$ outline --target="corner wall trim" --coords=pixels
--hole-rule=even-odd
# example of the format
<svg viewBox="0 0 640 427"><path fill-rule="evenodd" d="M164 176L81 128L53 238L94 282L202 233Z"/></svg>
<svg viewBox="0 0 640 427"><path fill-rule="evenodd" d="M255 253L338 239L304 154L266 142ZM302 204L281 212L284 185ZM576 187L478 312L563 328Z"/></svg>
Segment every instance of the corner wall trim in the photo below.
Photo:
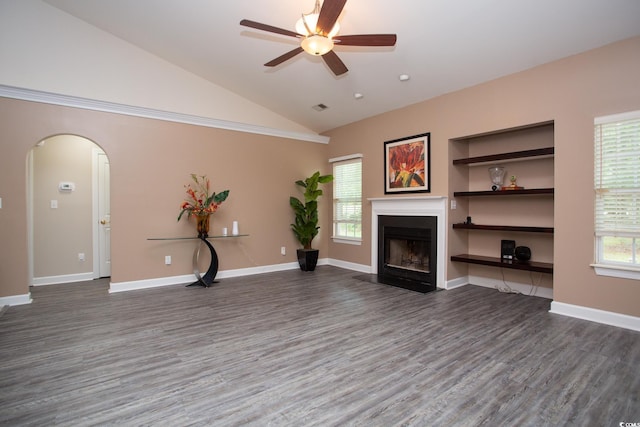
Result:
<svg viewBox="0 0 640 427"><path fill-rule="evenodd" d="M628 315L575 305L555 301L551 302L550 313L562 315L609 325L637 331L640 331L640 317L636 317Z"/></svg>
<svg viewBox="0 0 640 427"><path fill-rule="evenodd" d="M33 301L32 300L29 292L28 294L17 295L4 297L0 297L0 307L7 305L9 306L29 304Z"/></svg>
<svg viewBox="0 0 640 427"><path fill-rule="evenodd" d="M29 89L13 87L0 84L0 97L31 101L103 112L182 123L262 135L279 137L315 143L328 144L330 139L329 137L311 133L296 132L243 123L229 121L181 113L165 111L110 102L53 93Z"/></svg>

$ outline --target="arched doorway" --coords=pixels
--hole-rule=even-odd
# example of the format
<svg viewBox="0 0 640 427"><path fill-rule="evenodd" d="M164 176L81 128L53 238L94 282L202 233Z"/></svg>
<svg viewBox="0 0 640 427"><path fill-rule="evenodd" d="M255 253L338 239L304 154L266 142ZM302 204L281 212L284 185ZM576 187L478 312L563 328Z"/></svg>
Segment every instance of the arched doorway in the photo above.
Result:
<svg viewBox="0 0 640 427"><path fill-rule="evenodd" d="M77 135L63 134L42 139L30 152L28 158L28 201L30 256L30 266L31 285L41 285L81 281L110 276L110 218L109 195L109 166L107 154L93 141Z"/></svg>

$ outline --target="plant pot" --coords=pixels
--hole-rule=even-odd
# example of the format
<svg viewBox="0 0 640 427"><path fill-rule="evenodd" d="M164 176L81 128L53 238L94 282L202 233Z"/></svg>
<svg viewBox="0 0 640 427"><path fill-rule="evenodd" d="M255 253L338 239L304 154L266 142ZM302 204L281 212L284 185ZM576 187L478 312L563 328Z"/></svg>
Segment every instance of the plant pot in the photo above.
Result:
<svg viewBox="0 0 640 427"><path fill-rule="evenodd" d="M302 271L314 271L317 264L319 254L319 250L315 249L297 249L297 256L300 267Z"/></svg>

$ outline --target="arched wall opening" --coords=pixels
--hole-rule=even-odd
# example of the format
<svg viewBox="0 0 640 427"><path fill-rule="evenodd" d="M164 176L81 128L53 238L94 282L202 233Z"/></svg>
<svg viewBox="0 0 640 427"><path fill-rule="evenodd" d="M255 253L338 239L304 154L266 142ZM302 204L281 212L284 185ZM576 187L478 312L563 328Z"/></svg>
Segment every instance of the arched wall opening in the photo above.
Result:
<svg viewBox="0 0 640 427"><path fill-rule="evenodd" d="M110 245L109 168L107 155L97 143L85 137L69 134L61 134L47 137L36 144L30 151L27 158L28 184L27 190L30 285L42 285L75 282L110 276Z"/></svg>

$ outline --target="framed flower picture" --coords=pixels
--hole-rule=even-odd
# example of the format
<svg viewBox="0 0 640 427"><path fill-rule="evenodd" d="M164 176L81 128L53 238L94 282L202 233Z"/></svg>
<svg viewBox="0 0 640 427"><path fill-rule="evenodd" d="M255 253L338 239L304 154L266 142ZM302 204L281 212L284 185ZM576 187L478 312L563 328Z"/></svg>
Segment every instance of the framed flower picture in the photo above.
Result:
<svg viewBox="0 0 640 427"><path fill-rule="evenodd" d="M430 132L384 142L385 180L385 194L412 192L430 192Z"/></svg>

